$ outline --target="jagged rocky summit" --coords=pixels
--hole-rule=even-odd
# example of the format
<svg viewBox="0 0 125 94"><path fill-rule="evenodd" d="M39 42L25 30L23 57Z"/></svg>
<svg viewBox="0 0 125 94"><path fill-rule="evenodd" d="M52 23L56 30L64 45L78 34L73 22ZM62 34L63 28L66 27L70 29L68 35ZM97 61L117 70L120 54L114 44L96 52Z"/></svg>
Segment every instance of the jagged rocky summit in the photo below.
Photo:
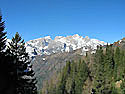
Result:
<svg viewBox="0 0 125 94"><path fill-rule="evenodd" d="M83 37L78 35L79 34L74 34L76 35L64 37L62 36L56 36L54 40L52 40L50 36L48 36L41 38L36 39L28 41L27 43L26 41L26 50L29 54L32 58L32 56L41 55L50 55L55 53L64 52L71 52L78 49L82 48L82 52L81 55L85 55L85 52L90 51L92 52L90 53L94 53L96 51L97 47L97 45L106 45L106 43L102 41L100 41L96 39L90 39L87 35L84 39Z"/></svg>

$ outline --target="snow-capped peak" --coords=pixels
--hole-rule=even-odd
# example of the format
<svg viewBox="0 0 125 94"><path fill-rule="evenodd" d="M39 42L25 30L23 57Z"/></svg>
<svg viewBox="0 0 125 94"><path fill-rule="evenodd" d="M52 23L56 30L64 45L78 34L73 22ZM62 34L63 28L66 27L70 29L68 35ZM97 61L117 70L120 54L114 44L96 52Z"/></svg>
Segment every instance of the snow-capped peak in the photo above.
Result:
<svg viewBox="0 0 125 94"><path fill-rule="evenodd" d="M106 43L102 41L100 41L96 39L90 39L87 35L84 39L83 37L78 35L79 34L76 34L72 36L65 36L67 37L60 36L56 36L54 40L52 40L50 36L48 36L41 38L33 40L31 40L27 42L26 43L27 52L32 56L37 55L42 55L44 54L49 55L54 53L63 52L70 52L77 49L82 48L83 48L83 52L90 50L90 49L94 51L97 49L97 45L106 45Z"/></svg>
<svg viewBox="0 0 125 94"><path fill-rule="evenodd" d="M81 37L77 34L76 34L74 35L72 36L74 37Z"/></svg>
<svg viewBox="0 0 125 94"><path fill-rule="evenodd" d="M51 37L49 36L47 36L43 38L47 39L51 39Z"/></svg>

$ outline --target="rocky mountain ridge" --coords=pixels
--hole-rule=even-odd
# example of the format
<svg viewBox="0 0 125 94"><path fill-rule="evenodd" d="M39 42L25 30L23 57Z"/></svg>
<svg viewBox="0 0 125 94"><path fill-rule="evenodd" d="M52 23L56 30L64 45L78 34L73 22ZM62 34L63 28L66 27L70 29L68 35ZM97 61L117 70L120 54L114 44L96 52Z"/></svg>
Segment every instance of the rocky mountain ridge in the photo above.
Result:
<svg viewBox="0 0 125 94"><path fill-rule="evenodd" d="M27 43L26 41L26 50L29 54L30 56L43 55L49 55L60 52L73 52L71 51L76 50L82 48L82 52L84 52L80 54L85 55L85 52L91 50L92 54L93 53L96 51L97 47L97 45L106 45L106 43L102 41L100 41L96 39L90 39L87 35L84 39L83 37L78 35L79 34L74 34L76 35L64 37L62 36L56 36L54 40L52 40L50 36L48 36L41 38L36 39L28 41Z"/></svg>

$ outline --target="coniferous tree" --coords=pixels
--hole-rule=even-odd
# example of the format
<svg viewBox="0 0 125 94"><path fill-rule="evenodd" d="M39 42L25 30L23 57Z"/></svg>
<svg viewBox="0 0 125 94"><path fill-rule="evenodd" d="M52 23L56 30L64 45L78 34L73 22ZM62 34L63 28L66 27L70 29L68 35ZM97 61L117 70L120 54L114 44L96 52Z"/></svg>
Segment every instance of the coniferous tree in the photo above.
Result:
<svg viewBox="0 0 125 94"><path fill-rule="evenodd" d="M113 78L114 80L113 75L114 67L115 63L113 57L113 51L112 46L108 46L108 44L106 48L106 53L104 59L104 79L105 77L104 82L104 88L102 93L104 94L108 93L112 94L112 88Z"/></svg>
<svg viewBox="0 0 125 94"><path fill-rule="evenodd" d="M6 32L4 32L4 30L5 26L3 21L2 20L2 16L0 13L0 94L15 94L13 91L13 87L11 85L11 81L12 83L11 78L10 72L9 69L10 71L9 60L9 56L8 58L7 54L5 50L6 44Z"/></svg>
<svg viewBox="0 0 125 94"><path fill-rule="evenodd" d="M64 67L62 74L60 78L60 82L59 82L57 94L67 94L66 86L66 82L69 75L70 75L71 69L71 62L67 62L66 65L66 67Z"/></svg>
<svg viewBox="0 0 125 94"><path fill-rule="evenodd" d="M0 13L0 76L1 74L0 81L0 89L1 87L0 93L4 92L4 90L6 87L6 80L5 80L6 78L5 71L3 71L5 67L6 69L5 55L5 53L3 51L6 45L5 46L6 38L5 40L6 36L6 33L4 31L5 26L4 28L4 22L2 22L2 16ZM3 85L2 86L2 84L3 84Z"/></svg>
<svg viewBox="0 0 125 94"><path fill-rule="evenodd" d="M95 63L94 68L95 66L95 70L94 73L95 71L94 80L94 86L92 90L93 93L95 94L102 94L102 90L104 89L104 57L102 47L99 47L97 50L96 54L95 55L95 60L94 65ZM95 92L93 92L93 91L94 91Z"/></svg>
<svg viewBox="0 0 125 94"><path fill-rule="evenodd" d="M124 49L122 56L122 61L121 59L122 63L122 69L121 67L122 71L122 75L121 73L122 77L122 83L120 87L121 89L122 94L125 94L125 51Z"/></svg>
<svg viewBox="0 0 125 94"><path fill-rule="evenodd" d="M26 54L26 50L24 40L22 40L22 39L18 33L17 34L16 32L15 37L12 38L12 42L10 43L9 44L8 50L11 57L11 60L13 64L13 70L12 70L14 74L14 78L13 79L15 80L16 90L16 94L36 94L36 79L32 77L34 77L34 71L32 69L32 65L30 63L29 57L27 52Z"/></svg>
<svg viewBox="0 0 125 94"><path fill-rule="evenodd" d="M120 64L120 49L121 48L117 47L114 55L115 65L114 71L115 81L118 81L119 80L119 76L118 67Z"/></svg>
<svg viewBox="0 0 125 94"><path fill-rule="evenodd" d="M86 80L88 76L88 68L87 64L83 61L79 60L79 62L77 62L77 73L75 79L75 91L76 93L74 94L82 94L83 89L83 85Z"/></svg>
<svg viewBox="0 0 125 94"><path fill-rule="evenodd" d="M2 15L0 13L0 52L3 52L4 48L5 50L6 44L5 46L6 40L6 32L3 32L5 27L4 24L4 22L2 20Z"/></svg>

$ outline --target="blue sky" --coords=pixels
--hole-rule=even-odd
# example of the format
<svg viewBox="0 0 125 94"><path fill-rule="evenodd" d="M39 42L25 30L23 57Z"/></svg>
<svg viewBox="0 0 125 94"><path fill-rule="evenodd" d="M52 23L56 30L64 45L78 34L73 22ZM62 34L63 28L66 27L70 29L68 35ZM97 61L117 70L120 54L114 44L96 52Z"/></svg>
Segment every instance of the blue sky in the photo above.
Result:
<svg viewBox="0 0 125 94"><path fill-rule="evenodd" d="M50 35L54 40L55 35L56 36L66 36L76 34L78 34L84 37L84 36L88 36L91 38L96 38L103 41L111 43L120 39L124 36L125 38L125 0L0 0L0 7L2 11L3 19L5 21L6 29L8 36L8 38L12 38L13 35L14 37L15 32L19 32L21 35L25 40L26 41Z"/></svg>

